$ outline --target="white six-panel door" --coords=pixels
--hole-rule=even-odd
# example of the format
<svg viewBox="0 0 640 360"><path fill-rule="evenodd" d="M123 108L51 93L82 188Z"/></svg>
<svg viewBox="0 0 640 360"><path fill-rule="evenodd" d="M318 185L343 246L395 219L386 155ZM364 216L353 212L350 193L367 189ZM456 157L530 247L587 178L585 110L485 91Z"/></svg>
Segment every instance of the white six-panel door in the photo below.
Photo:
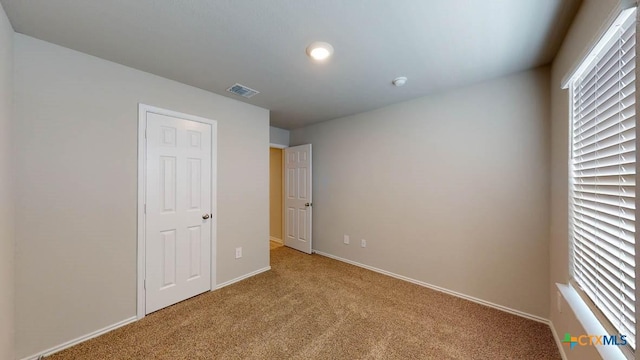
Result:
<svg viewBox="0 0 640 360"><path fill-rule="evenodd" d="M311 144L285 148L285 245L300 251L311 254L312 250L312 159Z"/></svg>
<svg viewBox="0 0 640 360"><path fill-rule="evenodd" d="M212 125L204 123L148 112L146 120L146 179L145 282L146 314L181 301L211 289L212 204L211 187L212 176Z"/></svg>

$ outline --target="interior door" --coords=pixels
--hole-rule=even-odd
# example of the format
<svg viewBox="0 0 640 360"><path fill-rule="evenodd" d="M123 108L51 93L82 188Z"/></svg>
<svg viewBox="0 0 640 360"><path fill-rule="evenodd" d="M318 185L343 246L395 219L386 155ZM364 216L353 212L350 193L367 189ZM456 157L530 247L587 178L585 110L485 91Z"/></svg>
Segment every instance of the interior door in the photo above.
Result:
<svg viewBox="0 0 640 360"><path fill-rule="evenodd" d="M147 150L146 167L146 229L145 234L146 262L145 297L147 314L204 292L211 289L211 201L212 125L149 112L147 116L146 141Z"/></svg>
<svg viewBox="0 0 640 360"><path fill-rule="evenodd" d="M310 144L286 148L285 151L285 245L300 251L311 254L312 250L312 146Z"/></svg>

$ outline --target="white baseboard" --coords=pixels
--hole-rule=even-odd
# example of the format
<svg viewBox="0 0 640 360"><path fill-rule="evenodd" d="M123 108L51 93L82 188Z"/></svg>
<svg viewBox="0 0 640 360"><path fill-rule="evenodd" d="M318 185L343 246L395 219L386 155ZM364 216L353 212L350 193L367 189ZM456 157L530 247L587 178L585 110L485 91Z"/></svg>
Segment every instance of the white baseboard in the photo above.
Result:
<svg viewBox="0 0 640 360"><path fill-rule="evenodd" d="M41 356L49 356L60 351L111 331L134 322L138 320L137 315L90 333L40 352L24 358L21 360L36 360ZM266 267L217 285L216 289L219 289L245 279L270 270L270 266Z"/></svg>
<svg viewBox="0 0 640 360"><path fill-rule="evenodd" d="M21 360L37 360L41 356L49 356L53 354L88 340L104 334L126 325L137 321L137 317L134 316L129 318L108 326L77 338L64 343L53 347L36 354L24 358Z"/></svg>
<svg viewBox="0 0 640 360"><path fill-rule="evenodd" d="M233 279L222 283L217 285L216 290L217 290L230 285L248 278L267 271L271 270L271 266L267 266L267 267L260 269Z"/></svg>
<svg viewBox="0 0 640 360"><path fill-rule="evenodd" d="M467 300L483 305L522 317L546 324L549 324L549 320L541 317L507 307L457 292L417 280L404 276L400 275L384 270L333 255L319 251L313 250L314 253L363 268L421 286Z"/></svg>
<svg viewBox="0 0 640 360"><path fill-rule="evenodd" d="M559 350L561 356L563 360L568 360L567 356L562 345L561 339L559 337L552 321L549 320L549 325L553 335L554 339Z"/></svg>
<svg viewBox="0 0 640 360"><path fill-rule="evenodd" d="M373 271L385 275L438 291L483 305L488 306L509 313L549 325L563 360L567 360L563 347L552 322L547 319L503 306L470 296L433 285L401 275L333 255L319 251L313 249L313 253ZM41 355L48 356L80 343L101 335L136 321L138 317L134 316L101 329L48 349L36 354L24 358L21 360L37 360ZM271 270L270 265L263 268L225 282L217 285L216 289L220 289L235 283L267 271Z"/></svg>
<svg viewBox="0 0 640 360"><path fill-rule="evenodd" d="M568 360L567 356L562 345L561 339L559 337L552 322L548 319L493 303L464 294L453 291L404 276L400 275L384 270L350 260L316 250L311 251L322 256L328 257L333 259L373 271L385 275L412 283L454 296L496 309L522 317L546 324L550 327L553 336L557 347L563 360Z"/></svg>
<svg viewBox="0 0 640 360"><path fill-rule="evenodd" d="M284 244L284 241L281 239L273 237L270 236L270 241L272 241L276 242L280 244Z"/></svg>

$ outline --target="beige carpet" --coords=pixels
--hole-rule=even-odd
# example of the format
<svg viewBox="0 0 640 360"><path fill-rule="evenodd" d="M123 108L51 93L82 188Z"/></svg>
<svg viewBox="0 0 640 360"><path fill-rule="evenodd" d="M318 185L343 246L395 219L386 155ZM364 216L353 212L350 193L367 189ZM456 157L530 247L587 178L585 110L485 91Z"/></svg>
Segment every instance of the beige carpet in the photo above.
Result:
<svg viewBox="0 0 640 360"><path fill-rule="evenodd" d="M47 359L357 359L561 359L548 326L317 255L306 255L283 246L271 251L272 270L228 287L196 297L152 314L139 321L56 354Z"/></svg>

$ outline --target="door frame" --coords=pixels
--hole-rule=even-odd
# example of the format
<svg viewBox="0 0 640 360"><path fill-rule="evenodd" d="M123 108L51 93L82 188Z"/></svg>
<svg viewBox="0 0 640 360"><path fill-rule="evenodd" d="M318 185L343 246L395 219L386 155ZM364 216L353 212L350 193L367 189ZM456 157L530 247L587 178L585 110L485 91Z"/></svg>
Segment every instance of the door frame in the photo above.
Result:
<svg viewBox="0 0 640 360"><path fill-rule="evenodd" d="M285 145L273 143L269 143L269 149L276 149L281 150L281 165L280 169L281 175L281 193L282 195L280 200L282 205L281 216L281 228L283 236L282 237L284 238L284 232L285 220L284 218L285 214L284 203L285 199L284 190L284 178L285 174L284 167L284 150L289 146ZM271 237L271 230L269 233L269 244L274 238ZM284 239L280 239L281 243L284 247ZM271 209L269 209L269 218L271 214ZM271 199L269 202L271 206ZM271 166L270 168L270 174L271 172Z"/></svg>
<svg viewBox="0 0 640 360"><path fill-rule="evenodd" d="M210 291L215 290L217 285L216 281L217 223L217 121L197 116L186 114L140 103L138 103L138 163L137 175L138 179L137 190L137 305L136 315L138 320L146 316L146 292L145 288L146 268L146 236L145 205L146 183L146 137L147 113L153 113L211 125L212 136L211 159L211 209L212 217L210 222L211 226L211 264L210 268L211 278Z"/></svg>

